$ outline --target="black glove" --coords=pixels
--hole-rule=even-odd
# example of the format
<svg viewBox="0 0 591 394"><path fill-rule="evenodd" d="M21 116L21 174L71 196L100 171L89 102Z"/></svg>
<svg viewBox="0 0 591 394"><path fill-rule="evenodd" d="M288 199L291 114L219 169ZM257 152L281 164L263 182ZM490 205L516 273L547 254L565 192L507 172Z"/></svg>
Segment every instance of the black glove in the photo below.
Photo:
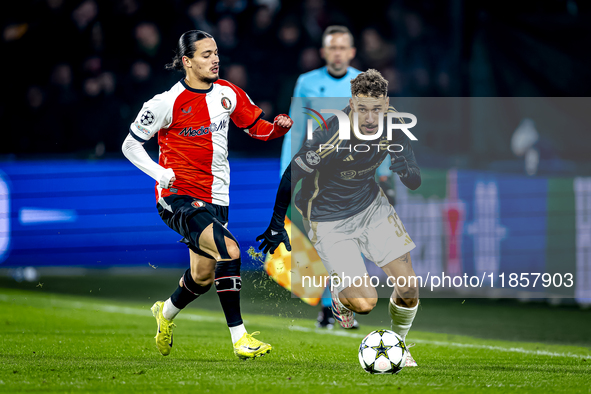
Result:
<svg viewBox="0 0 591 394"><path fill-rule="evenodd" d="M265 232L257 237L256 241L262 241L262 242L257 249L262 250L266 255L269 251L272 255L278 246L282 243L284 243L287 250L291 252L291 246L288 235L284 227L279 231L273 230L270 225Z"/></svg>
<svg viewBox="0 0 591 394"><path fill-rule="evenodd" d="M403 156L398 156L390 162L393 164L388 168L393 172L397 173L401 176L406 176L408 173L408 164L406 158Z"/></svg>

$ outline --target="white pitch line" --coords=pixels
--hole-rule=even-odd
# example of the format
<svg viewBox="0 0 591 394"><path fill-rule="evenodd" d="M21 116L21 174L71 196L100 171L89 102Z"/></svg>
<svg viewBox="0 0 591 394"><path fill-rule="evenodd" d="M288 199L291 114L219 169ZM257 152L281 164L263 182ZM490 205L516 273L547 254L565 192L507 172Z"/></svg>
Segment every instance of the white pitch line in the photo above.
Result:
<svg viewBox="0 0 591 394"><path fill-rule="evenodd" d="M136 315L147 316L151 315L151 311L144 310L131 308L127 307L122 307L110 305L92 305L93 310L111 313L119 313L132 315ZM185 314L178 315L175 319L187 320L194 321L199 321L214 322L218 323L225 322L225 319L216 317L205 316L185 313Z"/></svg>
<svg viewBox="0 0 591 394"><path fill-rule="evenodd" d="M442 346L447 346L498 351L543 356L578 358L584 358L591 359L591 355L568 353L561 353L542 350L531 350L515 347L508 347L484 345L472 344L453 342L413 339L413 342L429 345ZM64 306L76 309L90 309L110 313L119 313L128 315L149 316L150 312L149 310L111 305L104 305L72 301L59 300L51 299L50 304L57 306ZM365 338L364 334L358 334L342 330L322 330L295 325L286 327L292 331L308 332L323 335L329 335L354 338ZM185 313L177 316L176 319L195 321L201 321L221 323L225 322L225 319L216 317L199 315L192 313ZM16 296L9 296L4 294L0 294L0 301L9 301Z"/></svg>
<svg viewBox="0 0 591 394"><path fill-rule="evenodd" d="M75 301L71 301L51 299L48 302L53 306L60 306L72 309L79 309L99 311L110 313L119 313L128 315L145 316L151 316L151 311L143 309L128 307L124 307L113 305L105 305ZM176 317L176 319L195 321L220 322L226 322L223 318L198 315L185 313ZM9 301L17 296L9 296L5 294L0 294L0 301Z"/></svg>
<svg viewBox="0 0 591 394"><path fill-rule="evenodd" d="M347 331L338 330L334 330L316 329L306 327L298 326L293 326L291 325L287 328L294 331L311 332L322 335L329 335L346 337L355 338L364 338L366 335L352 333Z"/></svg>
<svg viewBox="0 0 591 394"><path fill-rule="evenodd" d="M470 348L492 350L507 352L519 353L544 356L559 357L584 358L591 358L591 355L568 353L560 353L541 350L531 350L513 347L507 348L499 346L482 345L440 341L424 340L413 340L414 342L442 346L449 346Z"/></svg>
<svg viewBox="0 0 591 394"><path fill-rule="evenodd" d="M447 346L469 348L490 350L508 352L536 355L558 357L585 358L591 358L591 355L568 353L560 353L541 350L530 350L521 348L513 347L508 348L499 346L482 345L453 342L413 339L412 342L430 345L441 346ZM312 332L318 334L341 336L355 338L364 338L365 336L361 334L356 334L344 331L339 331L321 330L298 326L289 326L290 330L306 332Z"/></svg>

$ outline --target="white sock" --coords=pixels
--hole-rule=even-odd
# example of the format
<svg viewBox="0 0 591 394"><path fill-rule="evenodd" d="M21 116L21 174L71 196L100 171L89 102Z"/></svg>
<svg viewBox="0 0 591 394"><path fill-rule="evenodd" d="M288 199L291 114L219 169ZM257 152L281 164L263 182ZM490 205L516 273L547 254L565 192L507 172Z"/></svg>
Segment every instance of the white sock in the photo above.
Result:
<svg viewBox="0 0 591 394"><path fill-rule="evenodd" d="M247 332L243 323L242 325L231 327L229 327L229 328L231 335L232 343L235 344L243 335L243 334Z"/></svg>
<svg viewBox="0 0 591 394"><path fill-rule="evenodd" d="M164 318L170 321L172 321L181 310L181 309L177 308L172 302L170 298L165 301L162 313L163 313Z"/></svg>
<svg viewBox="0 0 591 394"><path fill-rule="evenodd" d="M403 307L395 304L394 300L390 299L389 311L392 323L392 330L401 336L404 341L411 327L417 312L419 304L412 308Z"/></svg>

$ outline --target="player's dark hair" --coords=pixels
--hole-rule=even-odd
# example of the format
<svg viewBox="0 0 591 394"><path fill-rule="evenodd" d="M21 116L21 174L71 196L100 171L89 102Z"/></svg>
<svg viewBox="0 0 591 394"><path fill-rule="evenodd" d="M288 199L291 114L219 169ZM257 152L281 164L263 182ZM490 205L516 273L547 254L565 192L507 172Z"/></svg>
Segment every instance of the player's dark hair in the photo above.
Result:
<svg viewBox="0 0 591 394"><path fill-rule="evenodd" d="M352 96L364 95L365 96L374 97L387 96L388 88L388 81L384 78L382 76L380 72L374 69L368 69L367 71L360 74L355 78L351 80L351 90Z"/></svg>
<svg viewBox="0 0 591 394"><path fill-rule="evenodd" d="M182 59L185 56L192 58L196 50L196 42L206 38L213 38L212 34L199 30L193 30L183 33L178 41L176 50L175 51L175 55L171 63L165 65L166 70L174 70L184 72L184 69Z"/></svg>
<svg viewBox="0 0 591 394"><path fill-rule="evenodd" d="M350 39L351 47L355 46L354 45L354 38L352 34L349 29L345 26L339 25L333 25L326 28L322 36L322 46L324 46L326 37L329 35L334 34L348 34Z"/></svg>

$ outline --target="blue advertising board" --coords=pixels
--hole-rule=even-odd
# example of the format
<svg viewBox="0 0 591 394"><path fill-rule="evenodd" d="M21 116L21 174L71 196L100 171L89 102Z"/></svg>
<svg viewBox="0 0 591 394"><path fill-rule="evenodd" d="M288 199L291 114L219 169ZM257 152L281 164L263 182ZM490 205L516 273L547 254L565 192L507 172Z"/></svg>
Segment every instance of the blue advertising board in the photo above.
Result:
<svg viewBox="0 0 591 394"><path fill-rule="evenodd" d="M466 203L464 230L462 242L463 271L469 275L479 275L493 273L496 278L500 272L506 275L513 273L546 272L547 185L547 179L470 171L458 171L458 198Z"/></svg>
<svg viewBox="0 0 591 394"><path fill-rule="evenodd" d="M157 212L153 180L125 160L102 161L66 161L1 163L0 168L0 266L74 266L95 267L156 265L162 267L178 267L188 265L187 247L177 241L181 238L163 223ZM267 228L270 219L277 186L278 160L266 159L233 159L231 163L231 174L229 228L240 243L243 251L256 243L254 239ZM260 263L244 258L243 265L246 269L260 267ZM270 183L259 183L266 178Z"/></svg>

